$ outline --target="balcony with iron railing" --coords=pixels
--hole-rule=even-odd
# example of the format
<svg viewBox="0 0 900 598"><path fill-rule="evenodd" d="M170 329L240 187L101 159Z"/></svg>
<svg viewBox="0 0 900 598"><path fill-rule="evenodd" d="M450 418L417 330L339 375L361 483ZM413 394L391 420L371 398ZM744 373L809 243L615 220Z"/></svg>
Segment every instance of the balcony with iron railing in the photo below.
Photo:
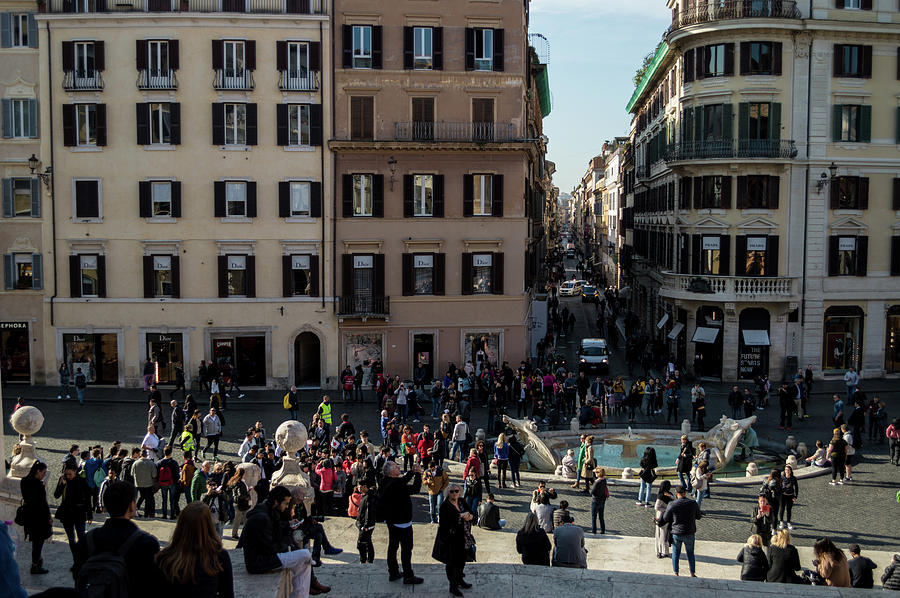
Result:
<svg viewBox="0 0 900 598"><path fill-rule="evenodd" d="M127 12L157 12L279 14L318 15L328 15L327 0L46 0L46 11L52 13L104 13Z"/></svg>
<svg viewBox="0 0 900 598"><path fill-rule="evenodd" d="M145 90L176 90L178 86L175 70L159 71L152 71L149 69L142 69L139 74L136 84L138 89Z"/></svg>
<svg viewBox="0 0 900 598"><path fill-rule="evenodd" d="M676 299L687 299L717 301L740 301L783 302L796 298L795 278L785 277L709 276L668 272L661 272L663 281L660 290L660 296Z"/></svg>
<svg viewBox="0 0 900 598"><path fill-rule="evenodd" d="M794 0L718 0L707 2L703 0L695 0L687 9L673 12L671 31L692 25L724 20L743 19L799 19L801 14Z"/></svg>
<svg viewBox="0 0 900 598"><path fill-rule="evenodd" d="M522 138L512 123L454 122L395 122L394 141L401 141L497 143L518 141Z"/></svg>
<svg viewBox="0 0 900 598"><path fill-rule="evenodd" d="M732 140L718 140L683 142L672 144L667 147L664 158L667 163L679 162L693 160L708 160L742 158L747 159L759 158L764 159L791 159L796 157L798 152L794 140L761 140L739 139L736 143Z"/></svg>
<svg viewBox="0 0 900 598"><path fill-rule="evenodd" d="M95 70L89 71L74 70L65 72L62 85L64 90L69 91L98 91L103 89L104 85L100 71Z"/></svg>
<svg viewBox="0 0 900 598"><path fill-rule="evenodd" d="M310 70L300 71L287 69L280 72L279 85L279 90L284 91L317 91L319 88L319 72Z"/></svg>
<svg viewBox="0 0 900 598"><path fill-rule="evenodd" d="M343 295L339 297L338 315L343 317L364 318L382 318L387 319L390 315L390 298L385 296L369 295Z"/></svg>
<svg viewBox="0 0 900 598"><path fill-rule="evenodd" d="M213 85L215 90L254 90L253 72L249 70L235 71L227 69L216 69Z"/></svg>

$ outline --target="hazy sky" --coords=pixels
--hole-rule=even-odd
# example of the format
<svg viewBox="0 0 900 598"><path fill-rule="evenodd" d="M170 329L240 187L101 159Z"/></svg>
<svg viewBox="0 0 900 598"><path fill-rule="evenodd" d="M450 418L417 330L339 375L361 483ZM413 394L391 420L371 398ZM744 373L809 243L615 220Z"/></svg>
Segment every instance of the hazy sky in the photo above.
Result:
<svg viewBox="0 0 900 598"><path fill-rule="evenodd" d="M654 49L672 20L664 0L531 0L531 32L543 34L550 41L549 77L553 103L552 114L544 120L544 132L550 138L548 158L558 165L553 182L564 192L570 192L585 173L589 160L600 152L604 140L628 134L629 119L625 107L633 91L633 75L643 57Z"/></svg>

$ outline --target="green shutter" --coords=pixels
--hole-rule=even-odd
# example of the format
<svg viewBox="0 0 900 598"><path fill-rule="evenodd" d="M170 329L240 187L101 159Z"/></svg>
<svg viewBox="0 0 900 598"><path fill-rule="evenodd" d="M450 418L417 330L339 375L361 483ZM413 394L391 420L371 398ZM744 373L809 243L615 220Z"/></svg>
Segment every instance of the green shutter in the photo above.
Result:
<svg viewBox="0 0 900 598"><path fill-rule="evenodd" d="M780 141L781 123L781 103L770 103L770 116L769 120L770 126L770 139L774 141Z"/></svg>
<svg viewBox="0 0 900 598"><path fill-rule="evenodd" d="M42 256L41 254L32 254L32 289L39 290L43 288Z"/></svg>
<svg viewBox="0 0 900 598"><path fill-rule="evenodd" d="M738 139L742 141L749 139L749 103L739 103L738 118Z"/></svg>
<svg viewBox="0 0 900 598"><path fill-rule="evenodd" d="M29 138L38 138L38 101L35 99L30 99L27 101L28 113L27 124L28 128L26 133Z"/></svg>
<svg viewBox="0 0 900 598"><path fill-rule="evenodd" d="M896 138L895 140L897 144L900 144L900 106L896 110L896 122L895 127L896 129L895 134Z"/></svg>
<svg viewBox="0 0 900 598"><path fill-rule="evenodd" d="M722 112L723 116L723 139L726 143L731 144L733 140L733 104L723 104L723 108Z"/></svg>
<svg viewBox="0 0 900 598"><path fill-rule="evenodd" d="M701 105L696 107L694 111L694 142L700 142L704 141L704 129L703 125L705 113L704 106Z"/></svg>
<svg viewBox="0 0 900 598"><path fill-rule="evenodd" d="M832 125L833 129L833 141L837 142L841 141L842 121L842 105L833 105L833 121Z"/></svg>
<svg viewBox="0 0 900 598"><path fill-rule="evenodd" d="M0 100L0 112L2 112L2 138L11 138L13 134L13 123L12 104L12 100L4 98L5 99Z"/></svg>
<svg viewBox="0 0 900 598"><path fill-rule="evenodd" d="M872 113L872 107L868 105L863 105L859 107L860 114L859 137L858 141L867 143L871 141Z"/></svg>
<svg viewBox="0 0 900 598"><path fill-rule="evenodd" d="M14 217L13 179L9 178L4 178L2 181L2 218L10 218Z"/></svg>

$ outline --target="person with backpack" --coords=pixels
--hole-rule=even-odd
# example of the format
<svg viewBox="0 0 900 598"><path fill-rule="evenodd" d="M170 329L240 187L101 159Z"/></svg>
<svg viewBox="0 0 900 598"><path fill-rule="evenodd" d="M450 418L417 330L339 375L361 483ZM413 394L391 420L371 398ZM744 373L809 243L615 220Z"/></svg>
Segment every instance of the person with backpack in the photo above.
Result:
<svg viewBox="0 0 900 598"><path fill-rule="evenodd" d="M193 453L189 450L184 452L183 457L183 462L181 466L178 481L178 496L176 496L176 507L181 493L184 493L186 497L186 503L192 502L192 497L190 491L192 481L196 470L196 466L193 459Z"/></svg>
<svg viewBox="0 0 900 598"><path fill-rule="evenodd" d="M76 373L74 379L74 383L76 391L76 395L80 405L84 406L84 396L87 385L87 379L80 367L76 369Z"/></svg>
<svg viewBox="0 0 900 598"><path fill-rule="evenodd" d="M91 500L92 508L95 512L99 512L99 504L98 500L99 488L106 476L106 473L102 466L102 450L99 448L94 448L91 454L91 458L86 461L83 465L84 476L91 491Z"/></svg>
<svg viewBox="0 0 900 598"><path fill-rule="evenodd" d="M91 492L86 480L80 476L75 468L68 465L63 474L59 479L54 494L54 498L62 498L55 517L62 523L69 542L69 546L74 555L74 549L76 542L76 534L79 541L85 538L85 525L92 522L93 511L91 507Z"/></svg>
<svg viewBox="0 0 900 598"><path fill-rule="evenodd" d="M74 548L75 561L73 571L76 590L86 596L89 586L91 594L111 598L159 598L159 588L154 577L153 568L147 566L159 551L159 542L153 536L142 531L131 521L136 514L134 487L124 482L112 482L104 493L104 504L109 517L103 526L91 530Z"/></svg>
<svg viewBox="0 0 900 598"><path fill-rule="evenodd" d="M176 519L179 513L178 498L178 490L177 485L180 472L177 462L172 457L172 446L167 446L164 450L164 458L157 463L158 471L158 483L161 493L162 518L165 519L169 518Z"/></svg>
<svg viewBox="0 0 900 598"><path fill-rule="evenodd" d="M136 505L136 509L140 508L142 503L144 506L144 517L149 518L155 518L155 495L158 476L157 465L150 456L152 452L145 450L140 458L134 462L131 469L133 474L135 485L139 493L139 497Z"/></svg>

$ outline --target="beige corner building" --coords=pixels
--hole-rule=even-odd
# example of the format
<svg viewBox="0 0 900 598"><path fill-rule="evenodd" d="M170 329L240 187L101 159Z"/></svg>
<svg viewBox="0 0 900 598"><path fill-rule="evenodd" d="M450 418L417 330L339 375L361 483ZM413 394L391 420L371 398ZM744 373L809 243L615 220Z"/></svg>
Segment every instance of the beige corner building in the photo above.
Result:
<svg viewBox="0 0 900 598"><path fill-rule="evenodd" d="M0 5L0 134L0 184L2 188L2 212L0 222L0 251L3 255L3 286L0 292L0 374L6 382L27 384L42 380L45 348L42 296L47 283L44 273L44 260L48 258L41 231L50 218L41 181L31 176L29 157L40 153L41 131L39 124L39 55L36 10L34 2L3 1Z"/></svg>
<svg viewBox="0 0 900 598"><path fill-rule="evenodd" d="M43 238L30 241L29 250L43 253L44 318L40 341L46 349L34 367L37 381L55 382L59 361L84 370L92 385L139 385L145 358L151 358L159 382L171 382L179 365L191 381L201 360L231 364L242 387L328 386L337 374L336 322L331 309L331 164L322 133L331 129L330 107L331 31L328 0L46 0L37 19L40 59L40 149L35 146L42 168L52 166L51 186L42 193ZM14 55L30 66L17 90L36 88L34 50Z"/></svg>
<svg viewBox="0 0 900 598"><path fill-rule="evenodd" d="M545 201L550 193L541 120L550 111L546 67L528 43L528 1L514 0L445 2L336 0L334 8L334 125L329 146L334 153L334 277L326 283L336 296L341 365L355 366L379 358L388 373L409 376L418 362L424 364L429 375L443 375L448 362L508 361L514 366L527 355L530 344L532 290L542 277L546 236L543 224Z"/></svg>
<svg viewBox="0 0 900 598"><path fill-rule="evenodd" d="M866 378L900 374L900 109L898 105L900 70L900 16L891 0L774 0L727 0L715 3L669 0L673 24L627 108L633 114L632 149L625 176L627 238L632 248L633 309L644 317L644 327L691 370L698 355L701 375L731 380L746 379L767 371L773 380L811 364L817 376L840 376L852 366Z"/></svg>

